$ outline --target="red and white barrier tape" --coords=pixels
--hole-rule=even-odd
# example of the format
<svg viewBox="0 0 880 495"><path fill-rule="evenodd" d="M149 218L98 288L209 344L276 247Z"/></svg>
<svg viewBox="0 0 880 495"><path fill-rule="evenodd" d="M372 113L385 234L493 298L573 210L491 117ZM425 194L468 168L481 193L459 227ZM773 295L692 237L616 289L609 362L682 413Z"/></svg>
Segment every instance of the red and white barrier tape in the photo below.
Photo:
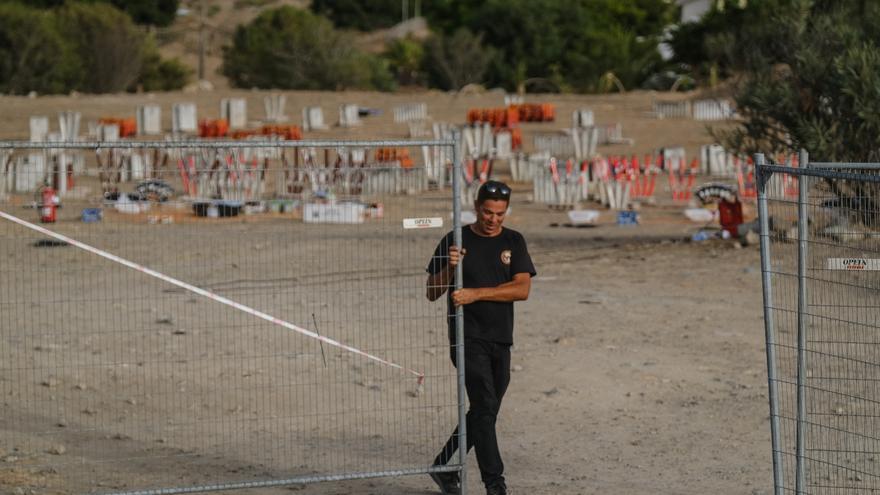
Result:
<svg viewBox="0 0 880 495"><path fill-rule="evenodd" d="M424 373L419 372L360 350L275 317L209 291L205 290L117 256L49 230L16 217L0 211L1 217L35 231L67 243L94 254L136 270L213 300L301 334L372 360L412 374L418 377L418 384L420 388L424 381Z"/></svg>

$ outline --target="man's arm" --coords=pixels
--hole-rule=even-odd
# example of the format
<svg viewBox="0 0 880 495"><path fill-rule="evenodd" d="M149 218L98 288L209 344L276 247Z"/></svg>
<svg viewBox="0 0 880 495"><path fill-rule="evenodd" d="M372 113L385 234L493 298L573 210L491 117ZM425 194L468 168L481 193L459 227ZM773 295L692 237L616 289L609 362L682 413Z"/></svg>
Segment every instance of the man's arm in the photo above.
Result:
<svg viewBox="0 0 880 495"><path fill-rule="evenodd" d="M459 261L467 251L464 249L459 250L458 246L450 246L449 251L449 260L445 267L435 274L428 275L426 282L426 297L431 301L435 301L443 295L454 279L455 269Z"/></svg>
<svg viewBox="0 0 880 495"><path fill-rule="evenodd" d="M455 306L464 305L479 301L509 302L526 300L529 296L531 279L531 273L516 273L510 282L503 283L495 287L475 288L465 288L454 291L452 295L452 299Z"/></svg>

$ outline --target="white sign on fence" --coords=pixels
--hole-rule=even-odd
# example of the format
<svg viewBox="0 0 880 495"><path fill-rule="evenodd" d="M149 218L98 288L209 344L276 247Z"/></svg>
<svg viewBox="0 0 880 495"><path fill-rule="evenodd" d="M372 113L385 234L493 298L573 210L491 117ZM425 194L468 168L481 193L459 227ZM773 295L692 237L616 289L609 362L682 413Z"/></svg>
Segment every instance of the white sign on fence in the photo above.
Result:
<svg viewBox="0 0 880 495"><path fill-rule="evenodd" d="M443 223L443 219L440 217L431 217L427 218L407 218L403 219L403 228L406 229L435 228L442 227Z"/></svg>
<svg viewBox="0 0 880 495"><path fill-rule="evenodd" d="M880 271L880 259L854 258L827 258L827 269L830 270L866 271Z"/></svg>

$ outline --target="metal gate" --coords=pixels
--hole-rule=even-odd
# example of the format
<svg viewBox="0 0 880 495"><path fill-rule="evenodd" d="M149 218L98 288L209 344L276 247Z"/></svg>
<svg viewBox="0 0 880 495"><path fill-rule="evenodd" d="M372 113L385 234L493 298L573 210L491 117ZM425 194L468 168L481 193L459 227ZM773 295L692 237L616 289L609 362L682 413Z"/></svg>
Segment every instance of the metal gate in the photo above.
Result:
<svg viewBox="0 0 880 495"><path fill-rule="evenodd" d="M425 269L436 244L451 226L460 242L460 163L452 164L452 192L416 159L418 146L449 150L458 157L455 141L249 141L0 143L0 483L0 487L58 493L174 494L449 471L464 473L464 455L448 466L432 466L433 459L457 425L465 446L464 369L449 363L445 305L425 301ZM47 185L60 197L56 223L40 223ZM461 311L456 319L461 343Z"/></svg>
<svg viewBox="0 0 880 495"><path fill-rule="evenodd" d="M763 154L755 155L759 182L758 202L761 237L761 256L775 493L820 494L873 493L880 490L880 326L880 164L809 163L807 154L801 151L799 168L766 163Z"/></svg>

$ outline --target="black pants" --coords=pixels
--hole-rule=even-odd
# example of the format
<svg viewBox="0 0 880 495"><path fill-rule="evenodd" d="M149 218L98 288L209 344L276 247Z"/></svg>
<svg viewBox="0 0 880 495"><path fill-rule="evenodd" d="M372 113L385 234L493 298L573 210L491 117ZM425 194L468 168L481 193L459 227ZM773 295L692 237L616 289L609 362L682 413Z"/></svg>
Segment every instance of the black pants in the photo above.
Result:
<svg viewBox="0 0 880 495"><path fill-rule="evenodd" d="M483 483L488 487L503 481L504 467L498 447L495 426L501 402L510 381L510 345L477 340L465 340L465 383L470 406L466 416L467 436L467 451L475 447L477 460ZM458 427L435 460L436 465L446 465L459 447ZM457 365L455 347L451 347L452 364Z"/></svg>

